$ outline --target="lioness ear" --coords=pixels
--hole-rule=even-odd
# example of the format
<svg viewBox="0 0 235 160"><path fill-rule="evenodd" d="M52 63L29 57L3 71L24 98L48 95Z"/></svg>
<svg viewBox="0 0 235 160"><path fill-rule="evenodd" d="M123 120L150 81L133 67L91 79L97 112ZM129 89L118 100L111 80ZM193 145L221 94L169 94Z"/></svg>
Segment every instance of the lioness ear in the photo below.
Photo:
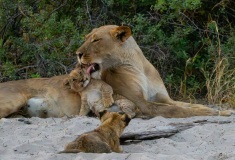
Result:
<svg viewBox="0 0 235 160"><path fill-rule="evenodd" d="M69 82L69 78L67 78L63 80L63 86L66 86L64 87L69 86L70 86Z"/></svg>
<svg viewBox="0 0 235 160"><path fill-rule="evenodd" d="M123 42L127 40L131 35L131 29L129 27L125 26L121 26L117 27L111 30L110 32L111 36L122 41Z"/></svg>

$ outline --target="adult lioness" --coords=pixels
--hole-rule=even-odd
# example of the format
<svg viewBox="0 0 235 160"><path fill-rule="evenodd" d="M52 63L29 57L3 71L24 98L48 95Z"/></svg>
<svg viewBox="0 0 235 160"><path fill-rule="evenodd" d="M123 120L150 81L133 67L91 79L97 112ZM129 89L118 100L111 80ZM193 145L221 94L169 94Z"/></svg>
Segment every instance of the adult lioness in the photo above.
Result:
<svg viewBox="0 0 235 160"><path fill-rule="evenodd" d="M51 78L36 78L24 80L12 81L7 82L3 83L0 83L0 118L2 118L19 111L22 107L27 106L29 116L36 116L44 118L49 117L61 117L67 115L67 116L78 115L80 110L81 99L78 93L64 87L64 79L69 75L64 75L60 76L56 76Z"/></svg>
<svg viewBox="0 0 235 160"><path fill-rule="evenodd" d="M76 52L79 62L87 67L87 71L91 74L93 78L100 78L110 85L111 85L115 93L117 93L127 98L136 104L143 114L150 117L160 115L166 117L183 117L205 115L230 115L231 111L225 111L221 112L199 104L193 104L175 101L170 98L158 71L153 66L145 57L132 36L130 28L125 26L107 25L92 30L86 37L84 44Z"/></svg>

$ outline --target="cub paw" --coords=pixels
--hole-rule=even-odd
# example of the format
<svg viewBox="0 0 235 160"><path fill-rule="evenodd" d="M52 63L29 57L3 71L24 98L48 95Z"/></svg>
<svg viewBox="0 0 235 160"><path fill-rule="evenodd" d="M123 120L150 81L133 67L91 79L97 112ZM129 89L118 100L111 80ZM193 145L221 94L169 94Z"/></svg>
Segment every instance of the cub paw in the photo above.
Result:
<svg viewBox="0 0 235 160"><path fill-rule="evenodd" d="M122 146L119 146L119 153L122 153L123 151L123 150Z"/></svg>
<svg viewBox="0 0 235 160"><path fill-rule="evenodd" d="M114 102L114 101L112 97L108 98L103 98L103 104L105 108L107 108L111 106Z"/></svg>

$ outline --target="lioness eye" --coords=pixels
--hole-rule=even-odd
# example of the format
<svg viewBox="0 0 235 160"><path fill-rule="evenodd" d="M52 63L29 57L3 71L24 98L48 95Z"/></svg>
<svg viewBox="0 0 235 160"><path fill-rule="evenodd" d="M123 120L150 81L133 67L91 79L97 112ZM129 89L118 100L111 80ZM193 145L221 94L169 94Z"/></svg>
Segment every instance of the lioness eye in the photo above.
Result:
<svg viewBox="0 0 235 160"><path fill-rule="evenodd" d="M92 43L100 41L102 39L94 39L92 42Z"/></svg>

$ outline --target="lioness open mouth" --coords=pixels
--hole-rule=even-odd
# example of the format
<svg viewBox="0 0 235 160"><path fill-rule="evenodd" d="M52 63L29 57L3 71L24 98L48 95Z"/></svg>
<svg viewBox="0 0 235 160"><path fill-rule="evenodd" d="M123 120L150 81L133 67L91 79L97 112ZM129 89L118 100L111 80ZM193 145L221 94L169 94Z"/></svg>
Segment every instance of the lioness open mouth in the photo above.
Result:
<svg viewBox="0 0 235 160"><path fill-rule="evenodd" d="M94 72L98 71L100 68L99 64L95 63L91 63L93 64L82 64L82 68L83 66L86 70L88 74L92 74Z"/></svg>

